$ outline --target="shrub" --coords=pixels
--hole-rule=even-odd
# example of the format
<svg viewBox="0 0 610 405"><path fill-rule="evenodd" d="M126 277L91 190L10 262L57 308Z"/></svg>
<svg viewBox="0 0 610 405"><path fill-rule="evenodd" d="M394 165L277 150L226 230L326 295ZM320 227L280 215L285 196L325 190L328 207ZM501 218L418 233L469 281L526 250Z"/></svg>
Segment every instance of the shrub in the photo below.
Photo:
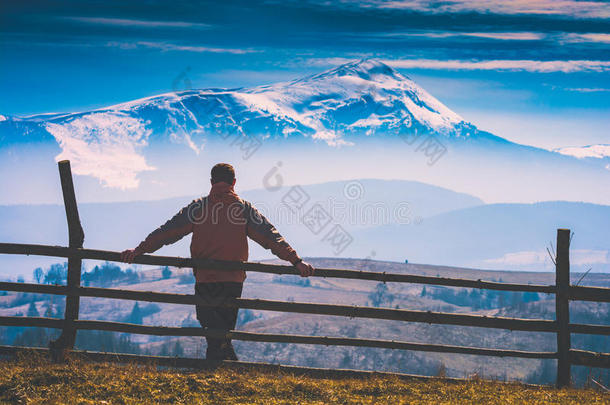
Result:
<svg viewBox="0 0 610 405"><path fill-rule="evenodd" d="M84 286L94 286L105 287L120 283L131 284L139 282L139 277L137 273L130 268L123 270L117 265L107 262L106 262L100 266L95 266L92 271L83 273L81 277Z"/></svg>

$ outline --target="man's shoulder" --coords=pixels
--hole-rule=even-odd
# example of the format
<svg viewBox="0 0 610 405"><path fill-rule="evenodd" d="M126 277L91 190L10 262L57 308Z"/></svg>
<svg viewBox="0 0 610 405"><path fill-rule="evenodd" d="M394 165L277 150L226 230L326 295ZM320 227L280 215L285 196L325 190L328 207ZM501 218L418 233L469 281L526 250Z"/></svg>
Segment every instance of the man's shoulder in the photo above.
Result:
<svg viewBox="0 0 610 405"><path fill-rule="evenodd" d="M252 203L240 197L239 198L241 202L247 210L254 207Z"/></svg>
<svg viewBox="0 0 610 405"><path fill-rule="evenodd" d="M182 211L188 211L186 212L192 211L197 209L201 209L207 205L208 196L203 196L193 200L189 203L183 207Z"/></svg>
<svg viewBox="0 0 610 405"><path fill-rule="evenodd" d="M189 203L184 207L187 208L188 208L196 206L201 206L207 203L208 197L209 196L204 196L194 199Z"/></svg>
<svg viewBox="0 0 610 405"><path fill-rule="evenodd" d="M195 199L191 201L191 203L189 205L205 202L207 202L208 198L208 196L202 196L200 197Z"/></svg>
<svg viewBox="0 0 610 405"><path fill-rule="evenodd" d="M255 218L261 215L259 211L254 205L254 204L246 200L240 198L242 205L243 203L244 209L244 213L252 218Z"/></svg>

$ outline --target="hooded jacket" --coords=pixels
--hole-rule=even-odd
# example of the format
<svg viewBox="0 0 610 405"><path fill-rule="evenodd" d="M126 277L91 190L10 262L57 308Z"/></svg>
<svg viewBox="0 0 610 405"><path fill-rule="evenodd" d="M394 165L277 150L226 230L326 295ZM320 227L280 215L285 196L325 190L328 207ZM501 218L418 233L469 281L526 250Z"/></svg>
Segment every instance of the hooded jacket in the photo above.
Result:
<svg viewBox="0 0 610 405"><path fill-rule="evenodd" d="M296 264L300 259L296 252L285 240L271 223L248 202L240 198L235 192L232 185L224 182L217 182L212 187L208 196L193 201L164 224L148 235L146 239L139 244L138 249L145 253L152 253L165 245L174 243L190 233L193 233L190 248L192 258L198 258L235 261L248 261L248 247L247 238L249 237L281 259ZM244 270L217 270L202 268L194 268L197 283L222 282L243 282L246 277Z"/></svg>

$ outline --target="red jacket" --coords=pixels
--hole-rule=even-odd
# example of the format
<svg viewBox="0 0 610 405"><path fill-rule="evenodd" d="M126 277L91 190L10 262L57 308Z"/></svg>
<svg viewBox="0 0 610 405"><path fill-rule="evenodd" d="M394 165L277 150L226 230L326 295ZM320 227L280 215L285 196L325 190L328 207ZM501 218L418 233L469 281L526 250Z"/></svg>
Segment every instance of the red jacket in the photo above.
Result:
<svg viewBox="0 0 610 405"><path fill-rule="evenodd" d="M248 236L265 248L270 250L278 257L294 264L300 260L296 252L285 240L271 223L248 202L240 198L234 191L233 186L223 182L219 182L213 185L208 196L195 200L179 211L176 215L150 234L137 248L146 253L153 253L164 245L173 243L193 232L190 248L192 257L234 261L248 261ZM243 282L246 276L244 270L215 270L203 268L194 269L197 282Z"/></svg>

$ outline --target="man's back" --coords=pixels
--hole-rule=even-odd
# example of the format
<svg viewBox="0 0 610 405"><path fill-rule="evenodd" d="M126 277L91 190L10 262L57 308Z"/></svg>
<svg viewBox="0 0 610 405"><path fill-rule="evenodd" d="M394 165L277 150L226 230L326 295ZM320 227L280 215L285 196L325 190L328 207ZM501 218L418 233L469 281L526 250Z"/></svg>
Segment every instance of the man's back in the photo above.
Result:
<svg viewBox="0 0 610 405"><path fill-rule="evenodd" d="M205 258L235 261L248 261L248 236L264 247L271 250L277 256L294 264L300 260L297 254L271 224L248 202L243 200L235 193L232 185L224 182L218 182L213 185L208 196L195 200L181 210L175 216L153 232L137 247L144 252L154 252L162 246L175 242L191 232L193 233L190 250L192 258ZM241 270L217 270L198 268L195 271L197 282L244 282L245 272Z"/></svg>

